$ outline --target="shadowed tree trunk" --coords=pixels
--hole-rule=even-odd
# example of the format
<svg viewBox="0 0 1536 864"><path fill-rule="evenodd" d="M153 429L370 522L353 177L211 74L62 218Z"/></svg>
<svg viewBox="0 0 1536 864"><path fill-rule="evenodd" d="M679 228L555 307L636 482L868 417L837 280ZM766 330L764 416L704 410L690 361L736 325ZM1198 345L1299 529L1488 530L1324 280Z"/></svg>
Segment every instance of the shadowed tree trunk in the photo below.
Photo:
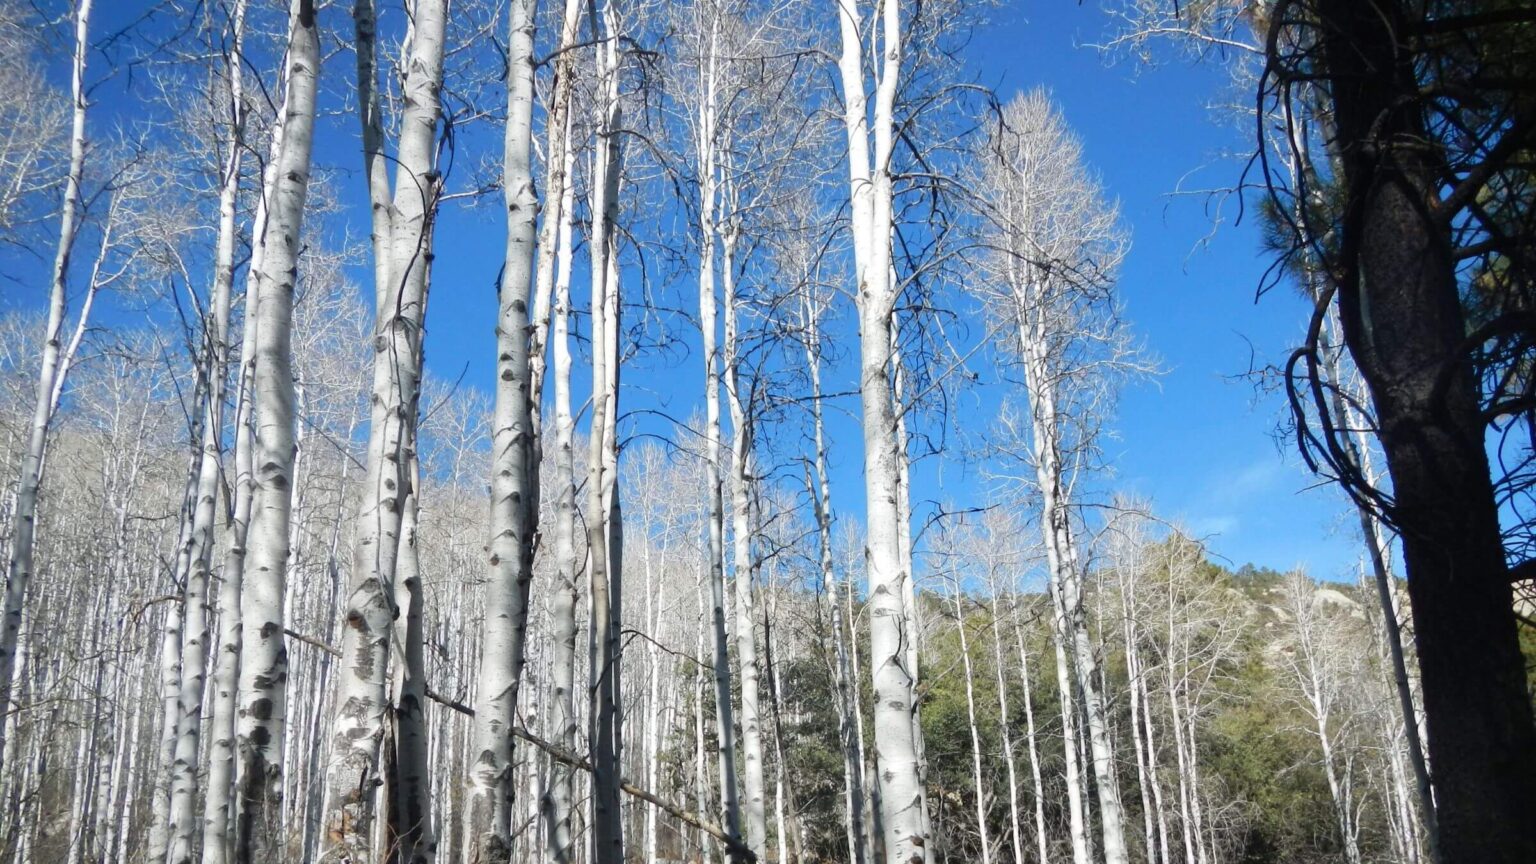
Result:
<svg viewBox="0 0 1536 864"><path fill-rule="evenodd" d="M1399 95L1419 91L1411 54L1396 40L1409 26L1402 3L1322 0L1323 54L1334 108L1346 205L1342 228L1339 299L1345 341L1370 390L1394 493L1386 514L1400 531L1422 677L1443 860L1449 864L1536 861L1536 736L1516 634L1509 579L1486 451L1477 387L1470 367L1449 228L1440 200L1433 153L1421 144L1426 137L1421 105Z"/></svg>

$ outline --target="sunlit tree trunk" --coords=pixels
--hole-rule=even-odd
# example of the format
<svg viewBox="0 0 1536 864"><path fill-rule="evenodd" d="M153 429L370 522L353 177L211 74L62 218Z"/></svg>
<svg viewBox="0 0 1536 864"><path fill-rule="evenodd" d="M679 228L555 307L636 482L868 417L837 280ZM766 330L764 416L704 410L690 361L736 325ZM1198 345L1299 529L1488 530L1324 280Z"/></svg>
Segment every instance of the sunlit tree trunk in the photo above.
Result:
<svg viewBox="0 0 1536 864"><path fill-rule="evenodd" d="M1007 693L1008 687L1002 635L1001 598L993 568L989 567L988 587L991 598L991 620L990 624L998 701L998 729L1003 748L1003 755L1008 778L1010 843L1013 861L1020 864L1024 861L1024 842L1019 796L1019 782L1014 740L1011 724L1010 706Z"/></svg>
<svg viewBox="0 0 1536 864"><path fill-rule="evenodd" d="M705 362L705 481L708 504L708 571L712 601L713 665L721 822L732 837L742 837L735 750L736 750L724 580L724 509L721 473L722 441L719 393L721 383L717 301L715 278L719 201L716 138L718 61L716 47L717 18L709 19L708 47L702 69L698 140L700 169L700 240L699 301L703 357Z"/></svg>
<svg viewBox="0 0 1536 864"><path fill-rule="evenodd" d="M511 732L516 720L519 679L524 659L537 506L537 467L533 462L537 429L532 427L530 352L530 303L534 274L536 202L531 167L533 80L533 1L520 0L512 4L509 28L508 112L505 131L503 192L508 216L507 246L499 291L496 402L494 424L489 567L476 718L476 754L471 774L469 811L473 846L466 854L468 860L499 862L510 861L515 783Z"/></svg>
<svg viewBox="0 0 1536 864"><path fill-rule="evenodd" d="M850 664L840 585L835 572L831 535L832 513L822 406L820 309L808 290L801 302L806 334L804 340L813 428L814 474L807 477L817 531L818 561L821 573L823 602L830 625L833 655L833 680L839 727L839 742L843 757L844 789L849 864L865 864L868 857L864 819L865 797L863 783L862 755L856 725L856 682Z"/></svg>
<svg viewBox="0 0 1536 864"><path fill-rule="evenodd" d="M326 772L325 815L321 857L325 861L365 861L376 807L374 778L381 776L380 751L389 724L391 638L400 609L396 580L404 519L408 517L422 361L421 355L431 256L432 224L438 191L435 158L446 19L444 0L419 0L412 5L412 25L401 86L404 95L392 201L376 64L376 13L371 0L359 0L354 10L364 163L372 212L376 319L373 336L373 373L366 470L347 587L341 649L347 662L338 665L330 763ZM410 864L430 856L430 841L410 825L395 825L396 855ZM419 773L403 789L400 775L386 778L399 800L422 801ZM413 725L409 737L422 735L419 712L407 712L399 718Z"/></svg>
<svg viewBox="0 0 1536 864"><path fill-rule="evenodd" d="M264 235L257 240L264 246L257 282L257 321L253 391L256 419L253 506L243 584L239 719L240 774L235 856L241 864L276 864L284 859L282 748L286 729L287 654L284 642L284 597L290 546L289 525L293 478L295 417L291 341L294 282L309 175L320 58L319 34L313 0L295 0L290 16L284 134Z"/></svg>
<svg viewBox="0 0 1536 864"><path fill-rule="evenodd" d="M571 400L572 359L569 333L574 181L563 184L553 303L552 342L554 377L554 431L555 435L553 528L555 584L551 602L552 670L552 708L550 725L555 743L571 751L576 751L579 722L576 699L576 684L579 583L576 541L576 492L574 466L575 426ZM572 827L573 789L572 768L557 762L550 767L550 781L544 795L544 823L549 859L557 864L569 864L574 858ZM567 179L575 166L573 149L569 147L563 155Z"/></svg>
<svg viewBox="0 0 1536 864"><path fill-rule="evenodd" d="M721 266L724 307L724 382L731 421L731 477L733 564L735 593L735 631L741 705L740 725L743 762L743 785L746 844L760 860L766 860L767 829L761 708L759 702L760 672L756 639L753 578L757 568L753 548L755 536L751 510L753 473L752 419L743 397L739 355L738 300L735 288L735 253L740 229L732 217L721 229ZM727 181L723 192L728 212L736 211L734 183Z"/></svg>
<svg viewBox="0 0 1536 864"><path fill-rule="evenodd" d="M228 364L228 334L237 237L236 212L244 151L243 137L245 117L241 50L246 3L238 0L232 13L232 49L227 66L230 106L219 199L219 213L209 314L203 326L203 373L206 392L190 538L183 556L189 567L185 584L178 727L172 778L170 809L171 838L168 862L172 864L191 864L201 832L196 810L200 745L208 648L208 591L214 547L214 526L223 452L222 444L224 389ZM217 794L210 786L209 795Z"/></svg>
<svg viewBox="0 0 1536 864"><path fill-rule="evenodd" d="M901 61L900 3L890 0L882 6L871 37L879 42L879 61L872 120L863 67L862 17L854 0L838 0L841 51L839 65L847 141L856 295L860 325L860 377L865 455L868 590L870 599L871 661L876 697L874 725L886 862L897 864L931 860L933 852L924 824L926 801L916 734L915 670L909 669L906 644L912 610L907 603L909 572L903 567L902 532L899 523L900 449L892 390L891 328L898 289L891 279L892 161L895 127L894 108Z"/></svg>
<svg viewBox="0 0 1536 864"><path fill-rule="evenodd" d="M80 228L83 178L86 155L86 60L89 49L88 37L92 0L77 0L74 11L74 49L71 81L72 113L69 166L65 179L61 205L59 236L51 273L46 331L35 401L15 497L6 581L4 617L0 624L0 710L10 714L20 632L30 581L33 574L37 504L50 428L58 405L54 394L61 390L68 363L62 339L67 307L67 292L71 256ZM6 757L6 723L0 723L0 766ZM80 324L86 322L87 307L81 311Z"/></svg>
<svg viewBox="0 0 1536 864"><path fill-rule="evenodd" d="M590 739L593 755L591 810L594 864L620 864L624 857L623 816L619 794L621 756L619 631L622 625L622 532L616 482L619 315L619 275L616 228L621 158L618 45L615 9L610 2L603 8L603 39L595 50L602 98L591 182L593 215L590 244L592 338L593 350L591 427L589 433L587 535L592 614L591 639Z"/></svg>

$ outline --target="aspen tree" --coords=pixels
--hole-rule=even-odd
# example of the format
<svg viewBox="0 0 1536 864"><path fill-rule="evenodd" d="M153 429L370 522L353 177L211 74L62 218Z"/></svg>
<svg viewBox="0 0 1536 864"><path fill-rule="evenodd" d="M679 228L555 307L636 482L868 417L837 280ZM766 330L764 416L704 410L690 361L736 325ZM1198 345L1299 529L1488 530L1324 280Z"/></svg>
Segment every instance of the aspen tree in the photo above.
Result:
<svg viewBox="0 0 1536 864"><path fill-rule="evenodd" d="M814 475L808 468L807 485L813 504L822 592L833 640L833 678L844 772L844 803L847 819L847 839L850 864L865 864L868 858L864 820L865 795L863 780L862 755L857 724L857 682L853 675L846 645L845 618L839 596L841 589L836 576L832 546L832 511L822 404L820 315L821 306L814 294L814 284L808 278L801 297L803 340L810 391Z"/></svg>
<svg viewBox="0 0 1536 864"><path fill-rule="evenodd" d="M536 202L531 168L534 0L513 2L508 33L510 56L503 162L503 191L509 229L499 290L497 357L488 574L475 725L475 758L471 769L467 827L472 845L465 855L470 860L508 862L512 852L514 781L511 731L516 719L519 679L524 659L537 504L537 465L533 462L538 431L534 426L530 375L531 297L534 275Z"/></svg>
<svg viewBox="0 0 1536 864"><path fill-rule="evenodd" d="M622 108L619 96L618 18L612 1L603 6L595 53L600 98L590 183L592 223L589 241L593 359L591 425L589 431L587 533L589 582L591 587L589 738L593 751L591 808L594 864L620 864L624 857L623 822L619 795L622 733L619 717L621 693L620 629L622 625L622 521L617 484L617 414L619 362L619 279L617 219L622 153Z"/></svg>
<svg viewBox="0 0 1536 864"><path fill-rule="evenodd" d="M847 140L855 287L860 325L860 370L867 516L866 560L871 613L871 665L876 696L874 724L877 770L880 776L881 822L887 863L896 864L932 860L933 852L925 828L926 794L922 784L915 699L916 671L909 668L906 641L914 611L907 606L909 571L903 568L899 497L900 449L892 390L891 330L897 290L892 278L890 244L893 224L892 161L895 130L894 109L902 58L901 3L890 0L878 7L878 17L871 27L871 55L878 57L872 101L863 70L863 16L855 0L838 0L840 43L839 68Z"/></svg>
<svg viewBox="0 0 1536 864"><path fill-rule="evenodd" d="M301 231L308 188L320 58L318 25L313 0L296 0L291 7L287 59L284 133L263 236L262 266L257 278L257 314L253 387L256 421L252 510L246 568L243 578L239 719L240 766L235 856L243 864L275 864L285 857L286 828L281 821L283 802L282 749L286 731L287 699L287 652L284 643L284 596L290 548L290 513L294 466L294 390L291 349L293 295Z"/></svg>
<svg viewBox="0 0 1536 864"><path fill-rule="evenodd" d="M721 192L725 212L731 214L720 228L721 244L722 299L724 306L723 380L731 421L731 483L735 632L741 696L741 727L746 845L761 859L765 859L767 830L761 708L759 698L760 669L757 653L753 577L757 569L753 546L756 538L752 509L754 459L752 421L742 390L739 318L740 301L736 288L736 252L741 233L738 186L731 176L730 158L727 154L723 171L728 176Z"/></svg>
<svg viewBox="0 0 1536 864"><path fill-rule="evenodd" d="M367 860L381 745L388 725L391 639L400 605L396 578L404 519L408 519L422 364L422 345L432 253L432 226L440 190L435 162L447 10L445 0L419 0L410 6L411 26L402 81L403 108L396 158L388 158L377 79L376 40L377 14L372 0L359 0L354 7L358 88L364 163L371 207L375 309L372 384L364 497L360 506L347 585L341 650L348 661L338 666L336 710L333 721L331 761L327 769L322 860ZM403 860L411 862L431 858L431 842L415 824L393 825ZM420 774L413 774L408 788L399 790L404 799L420 800ZM401 704L402 719L415 725L420 716ZM393 198L389 188L389 161L397 164ZM423 734L418 725L409 734Z"/></svg>
<svg viewBox="0 0 1536 864"><path fill-rule="evenodd" d="M10 711L20 633L33 569L38 500L50 428L57 408L56 392L61 390L68 367L68 350L62 340L68 302L67 294L71 257L79 232L83 202L81 189L87 150L86 123L87 101L85 74L92 0L76 0L74 7L74 45L71 81L72 104L69 163L61 201L59 235L51 273L46 331L33 413L15 497L6 580L4 617L0 624L0 710ZM6 724L0 722L0 767L6 758ZM83 327L89 312L88 304L79 313L79 324Z"/></svg>
<svg viewBox="0 0 1536 864"><path fill-rule="evenodd" d="M204 341L201 376L205 383L201 439L198 445L196 489L188 542L179 560L186 563L177 736L171 782L169 863L191 864L201 827L196 811L198 773L208 647L208 594L213 552L217 487L223 467L223 409L229 350L228 336L237 236L236 213L243 158L246 111L241 64L246 2L237 0L230 19L232 46L224 71L229 91L227 134L223 147L218 208L219 213L209 310L202 329Z"/></svg>
<svg viewBox="0 0 1536 864"><path fill-rule="evenodd" d="M575 752L579 725L576 701L577 635L577 609L580 590L576 541L576 495L574 457L575 422L571 401L572 361L569 330L571 310L571 269L574 210L574 148L567 147L563 156L566 181L562 187L562 216L558 229L551 336L554 373L554 505L552 512L556 579L551 598L552 675L552 710L550 723L554 743ZM572 830L573 780L571 767L558 762L551 766L549 782L543 796L544 828L550 861L566 864L574 859Z"/></svg>
<svg viewBox="0 0 1536 864"><path fill-rule="evenodd" d="M1128 859L1114 750L1097 656L1089 635L1085 602L1086 568L1082 558L1073 494L1077 473L1093 451L1096 397L1119 376L1146 369L1118 329L1112 287L1126 245L1117 227L1118 215L1081 163L1080 148L1042 92L1016 98L1005 109L991 141L981 187L1000 253L996 267L1001 284L1000 317L1011 325L1013 347L1024 370L1029 400L1028 432L1057 633L1073 673L1070 685L1081 696L1083 724L1094 778L1104 856L1108 864L1124 864Z"/></svg>

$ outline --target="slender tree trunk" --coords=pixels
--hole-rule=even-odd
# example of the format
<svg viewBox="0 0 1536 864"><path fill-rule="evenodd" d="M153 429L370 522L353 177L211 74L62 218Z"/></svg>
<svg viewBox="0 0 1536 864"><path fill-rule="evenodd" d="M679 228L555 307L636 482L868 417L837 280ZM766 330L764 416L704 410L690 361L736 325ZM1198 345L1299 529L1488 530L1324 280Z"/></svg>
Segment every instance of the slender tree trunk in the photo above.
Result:
<svg viewBox="0 0 1536 864"><path fill-rule="evenodd" d="M382 745L392 720L389 694L391 639L400 610L396 584L403 528L411 500L416 418L422 370L422 345L431 258L432 223L439 186L434 165L446 21L445 0L419 0L412 5L412 25L402 85L403 100L394 195L391 202L376 67L376 13L371 0L357 0L354 10L364 161L372 210L376 318L372 343L374 350L369 434L363 495L359 508L347 590L341 650L348 661L338 666L330 764L327 771L321 861L367 861ZM414 864L430 853L430 841L409 824L390 826L403 845L393 850L399 860ZM385 778L401 801L421 802L418 773L407 789L398 775ZM409 737L421 736L419 707L401 706L401 718L413 724Z"/></svg>
<svg viewBox="0 0 1536 864"><path fill-rule="evenodd" d="M834 654L833 679L839 726L839 741L844 763L844 788L849 864L866 864L868 857L864 819L865 800L861 750L856 722L857 680L851 671L839 585L834 567L831 535L832 513L823 418L820 361L819 311L808 292L803 301L806 334L805 348L813 426L814 466L814 485L809 490L813 503L825 610L830 623Z"/></svg>
<svg viewBox="0 0 1536 864"><path fill-rule="evenodd" d="M1142 683L1145 672L1142 666L1134 617L1131 610L1130 585L1133 579L1139 578L1139 574L1129 573L1122 575L1121 599L1122 603L1122 626L1126 666L1129 686L1130 730L1136 760L1138 785L1143 813L1145 854L1149 864L1158 864L1159 850L1154 820L1158 809L1153 799L1149 782L1149 762L1157 757L1148 740L1144 747L1143 734L1143 715L1149 712L1142 697L1144 691Z"/></svg>
<svg viewBox="0 0 1536 864"><path fill-rule="evenodd" d="M751 512L753 457L752 422L742 396L739 353L738 304L735 288L735 254L739 229L732 216L721 231L721 265L724 307L724 381L732 428L732 524L737 660L740 677L744 807L745 813L745 843L761 861L766 859L767 830L761 711L759 701L760 672L756 646L753 577L757 569L753 549L755 535ZM734 211L735 190L728 180L724 197Z"/></svg>
<svg viewBox="0 0 1536 864"><path fill-rule="evenodd" d="M167 607L164 614L159 649L159 702L161 706L157 753L150 800L150 822L147 834L147 856L152 861L165 861L170 843L170 785L179 724L182 630L185 625L185 593L176 605ZM179 514L176 544L178 562L175 567L185 576L184 556L190 541L191 511L195 505L197 479L195 475L198 458L194 455ZM195 413L190 436L197 443L201 434L201 401L206 395L203 382L199 382L194 400ZM194 442L194 450L200 450L199 444ZM176 588L173 575L171 590Z"/></svg>
<svg viewBox="0 0 1536 864"><path fill-rule="evenodd" d="M426 719L425 596L419 560L418 537L420 470L417 456L411 455L409 493L405 500L396 576L407 606L397 623L397 639L404 651L395 673L394 695L396 740L393 815L390 836L394 860L403 864L425 864L435 859L437 844L430 793L431 782L430 743Z"/></svg>
<svg viewBox="0 0 1536 864"><path fill-rule="evenodd" d="M1057 592L1064 639L1069 640L1078 689L1081 693L1099 803L1102 840L1106 864L1126 864L1128 857L1123 834L1123 815L1105 707L1097 672L1097 661L1088 632L1082 593L1082 571L1071 524L1070 502L1064 500L1066 485L1062 467L1053 376L1047 368L1044 324L1038 318L1044 312L1024 307L1018 327L1030 393L1038 484L1042 493L1041 523L1044 530L1048 563ZM1037 297L1041 289L1037 286L1033 292Z"/></svg>
<svg viewBox="0 0 1536 864"><path fill-rule="evenodd" d="M861 34L861 16L854 0L838 0L841 41L840 70L848 146L852 232L860 332L860 388L862 404L868 538L866 548L870 604L871 660L876 697L874 725L886 862L895 864L932 860L933 851L925 827L926 798L917 741L915 670L909 668L906 643L913 611L907 604L909 571L903 567L902 532L899 523L900 449L892 390L891 324L898 291L891 277L890 241L893 219L891 164L895 127L894 109L901 59L900 5L894 0L884 3L876 29L881 59L871 121L863 67L864 43Z"/></svg>
<svg viewBox="0 0 1536 864"><path fill-rule="evenodd" d="M989 591L991 595L991 628L999 713L998 726L1007 773L1009 794L1010 844L1015 864L1024 864L1023 845L1024 841L1019 799L1019 785L1007 691L1007 685L1001 628L1002 624L999 593L997 583L989 571Z"/></svg>
<svg viewBox="0 0 1536 864"><path fill-rule="evenodd" d="M259 321L257 281L264 247L257 241L253 246L247 278L234 425L234 478L227 545L218 596L219 644L216 664L202 848L203 864L226 864L232 854L234 834L230 829L235 802L234 791L237 750L236 716L242 639L242 586L254 492L253 427L256 332ZM270 155L257 204L252 235L257 238L265 236L269 202L275 194L277 157L282 151L285 105L271 133Z"/></svg>
<svg viewBox="0 0 1536 864"><path fill-rule="evenodd" d="M284 641L284 597L290 546L289 525L293 478L295 421L291 339L293 297L310 164L320 57L319 36L313 0L295 0L290 19L284 135L265 233L258 240L264 247L257 283L258 319L255 346L254 401L256 417L254 491L246 573L243 580L239 726L240 776L235 855L240 864L275 864L285 858L286 830L281 823L283 784L281 755L286 725L287 657Z"/></svg>
<svg viewBox="0 0 1536 864"><path fill-rule="evenodd" d="M591 712L593 864L621 864L624 857L623 816L619 797L621 748L619 631L622 624L622 526L616 480L617 459L615 426L618 392L619 291L616 225L621 158L618 48L613 39L616 34L615 12L610 2L603 9L602 41L596 48L599 83L603 97L592 180L591 297L593 360L592 422L589 434L588 539L592 610Z"/></svg>
<svg viewBox="0 0 1536 864"><path fill-rule="evenodd" d="M577 611L580 592L575 527L576 490L574 468L575 423L571 403L572 358L569 344L570 292L574 181L562 184L562 218L559 227L552 324L555 416L554 499L553 522L555 586L551 601L552 671L552 737L556 744L572 752L576 751L579 720L575 698ZM544 794L544 820L549 859L557 864L570 864L575 855L572 832L573 782L571 767L555 761L550 767L551 780ZM568 179L574 166L574 150L568 147L562 157Z"/></svg>
<svg viewBox="0 0 1536 864"><path fill-rule="evenodd" d="M715 278L717 238L716 220L719 208L716 157L716 97L717 61L713 28L719 24L711 19L710 49L702 72L704 97L699 118L700 178L700 244L699 299L703 356L705 361L706 452L704 468L708 506L708 560L712 607L713 653L721 822L731 837L742 837L735 751L736 747L724 584L724 509L721 473L720 356L717 344L718 317Z"/></svg>
<svg viewBox="0 0 1536 864"><path fill-rule="evenodd" d="M67 307L67 291L71 255L78 235L86 148L86 85L84 81L92 0L76 0L74 53L71 82L72 112L69 165L61 205L59 238L51 274L47 326L33 414L17 486L6 583L4 617L0 625L0 710L10 714L20 632L33 568L37 507L49 432L57 404L55 394L61 391L68 363L61 342ZM0 767L6 756L6 723L0 723ZM80 324L84 326L86 310L82 310Z"/></svg>
<svg viewBox="0 0 1536 864"><path fill-rule="evenodd" d="M236 213L244 152L245 112L241 53L246 0L237 0L232 17L232 49L227 67L230 96L230 117L219 199L219 218L209 316L203 327L205 343L203 365L206 382L206 397L190 543L185 557L190 566L184 594L185 613L178 730L171 793L170 820L172 832L169 859L170 864L191 864L201 832L196 810L200 736L202 730L208 636L208 587L211 576L218 484L224 467L222 446L224 387L229 362L228 336L237 236Z"/></svg>
<svg viewBox="0 0 1536 864"><path fill-rule="evenodd" d="M1069 827L1074 864L1089 864L1091 857L1088 845L1088 828L1084 802L1085 796L1080 759L1078 716L1072 670L1068 662L1068 646L1071 638L1067 615L1056 578L1048 576L1052 618L1052 642L1055 656L1056 680L1061 706L1065 777L1068 793Z"/></svg>
<svg viewBox="0 0 1536 864"><path fill-rule="evenodd" d="M968 726L971 740L973 779L975 786L975 813L980 849L981 864L991 864L991 844L988 832L987 815L988 808L985 791L983 769L983 756L979 729L976 717L976 703L974 689L974 677L969 652L970 643L968 638L960 587L957 578L952 586L957 633L959 639L965 688Z"/></svg>
<svg viewBox="0 0 1536 864"><path fill-rule="evenodd" d="M503 189L508 216L508 232L499 298L497 378L494 426L489 570L476 718L476 757L472 771L468 815L473 836L467 860L492 863L510 861L515 781L512 758L512 735L524 654L537 514L537 465L534 461L537 431L533 426L530 356L530 295L534 274L536 202L531 168L534 0L519 0L512 5L509 37L508 113L505 132Z"/></svg>

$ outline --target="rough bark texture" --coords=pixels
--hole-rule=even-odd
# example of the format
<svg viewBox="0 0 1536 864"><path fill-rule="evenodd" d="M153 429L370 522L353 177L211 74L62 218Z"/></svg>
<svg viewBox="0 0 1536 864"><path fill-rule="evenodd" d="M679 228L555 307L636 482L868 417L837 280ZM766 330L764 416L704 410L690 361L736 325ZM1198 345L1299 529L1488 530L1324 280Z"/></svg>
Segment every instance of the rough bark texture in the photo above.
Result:
<svg viewBox="0 0 1536 864"><path fill-rule="evenodd" d="M1387 514L1400 532L1414 618L1437 799L1441 852L1446 864L1536 861L1536 732L1526 688L1475 383L1463 347L1467 327L1459 301L1449 229L1439 213L1433 157L1422 145L1424 129L1417 102L1402 102L1398 94L1418 92L1411 56L1395 40L1408 29L1402 4L1323 0L1319 5L1341 160L1346 206L1342 230L1340 308L1346 343L1371 392L1394 494Z"/></svg>
<svg viewBox="0 0 1536 864"><path fill-rule="evenodd" d="M258 309L254 382L256 425L253 509L246 569L243 581L239 716L240 776L235 855L242 864L275 864L285 859L286 832L282 820L282 751L286 722L287 653L284 643L284 594L290 546L290 512L293 481L295 411L291 348L292 309L303 216L308 186L321 46L312 0L298 0L291 15L286 73L285 130L264 235L257 240L264 248L257 283Z"/></svg>
<svg viewBox="0 0 1536 864"><path fill-rule="evenodd" d="M537 431L532 425L530 354L530 295L533 279L536 207L531 168L531 125L533 90L533 3L529 0L512 3L509 30L508 114L505 128L503 188L508 230L499 298L488 574L473 763L470 780L468 860L490 862L510 860L514 792L511 731L517 708L519 678L523 660L536 525L538 471L533 456Z"/></svg>
<svg viewBox="0 0 1536 864"><path fill-rule="evenodd" d="M372 0L359 0L354 7L358 82L365 167L372 212L375 312L370 420L365 483L356 526L342 632L343 663L339 667L332 731L332 757L327 771L322 860L366 861L380 771L379 754L390 719L389 668L392 635L399 608L396 580L407 500L411 495L416 419L422 370L422 344L431 259L431 229L438 191L435 157L446 18L445 0L421 0L412 5L412 28L402 84L403 104L397 157L387 160L377 85L375 11ZM397 843L411 841L395 850L401 860L411 862L430 850L415 841L425 839L411 826L394 825L390 833ZM402 789L399 776L389 778L395 795L415 801L423 795L419 788ZM412 724L411 736L423 735L418 716L409 712L401 718ZM389 198L388 161L397 164L393 201Z"/></svg>

